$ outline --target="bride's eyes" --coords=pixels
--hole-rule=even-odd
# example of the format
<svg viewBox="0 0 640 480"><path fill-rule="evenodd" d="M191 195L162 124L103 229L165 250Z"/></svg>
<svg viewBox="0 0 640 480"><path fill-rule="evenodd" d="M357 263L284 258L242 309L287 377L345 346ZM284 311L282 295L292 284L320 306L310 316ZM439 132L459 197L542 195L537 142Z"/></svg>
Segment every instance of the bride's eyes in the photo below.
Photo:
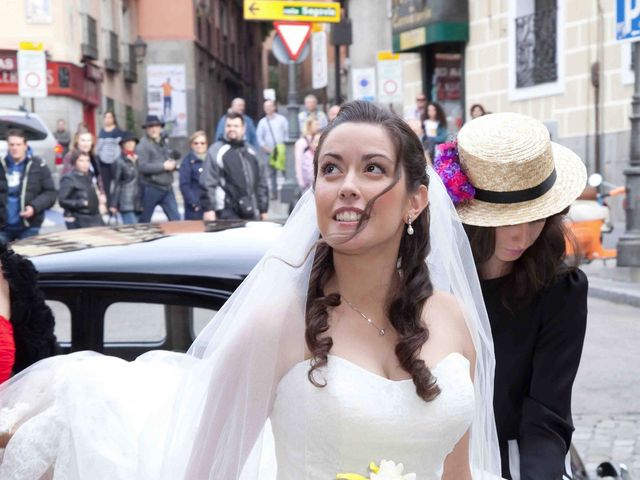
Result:
<svg viewBox="0 0 640 480"><path fill-rule="evenodd" d="M320 171L322 175L329 175L336 174L340 172L340 170L336 164L331 162L328 162L320 166ZM385 174L386 172L385 168L376 163L371 163L365 164L364 171L365 173L380 174Z"/></svg>
<svg viewBox="0 0 640 480"><path fill-rule="evenodd" d="M324 175L329 175L335 173L339 171L337 166L334 163L328 162L321 166L321 173Z"/></svg>
<svg viewBox="0 0 640 480"><path fill-rule="evenodd" d="M366 167L365 171L368 173L382 174L387 173L385 169L379 165L375 163L369 163Z"/></svg>

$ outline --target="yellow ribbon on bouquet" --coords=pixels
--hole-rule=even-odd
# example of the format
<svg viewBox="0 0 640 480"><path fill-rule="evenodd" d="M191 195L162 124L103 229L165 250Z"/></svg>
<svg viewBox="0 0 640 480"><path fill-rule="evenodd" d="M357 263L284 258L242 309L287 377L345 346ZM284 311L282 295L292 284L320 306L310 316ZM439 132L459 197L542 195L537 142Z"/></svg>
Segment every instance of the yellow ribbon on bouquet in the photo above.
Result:
<svg viewBox="0 0 640 480"><path fill-rule="evenodd" d="M358 474L348 473L341 473L336 476L336 480L369 480L369 478L363 476ZM369 470L374 473L378 473L379 467L372 461L369 466Z"/></svg>

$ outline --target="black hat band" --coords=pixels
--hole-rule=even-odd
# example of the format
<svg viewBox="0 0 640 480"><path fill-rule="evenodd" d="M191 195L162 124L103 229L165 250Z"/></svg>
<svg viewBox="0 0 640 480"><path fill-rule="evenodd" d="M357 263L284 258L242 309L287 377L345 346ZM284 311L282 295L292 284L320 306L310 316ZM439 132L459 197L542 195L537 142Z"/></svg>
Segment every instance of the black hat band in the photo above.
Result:
<svg viewBox="0 0 640 480"><path fill-rule="evenodd" d="M486 190L475 188L475 195L473 199L489 203L504 204L519 203L537 199L549 191L555 183L557 178L555 167L550 175L541 183L533 187L527 189L512 191L507 191L503 192Z"/></svg>

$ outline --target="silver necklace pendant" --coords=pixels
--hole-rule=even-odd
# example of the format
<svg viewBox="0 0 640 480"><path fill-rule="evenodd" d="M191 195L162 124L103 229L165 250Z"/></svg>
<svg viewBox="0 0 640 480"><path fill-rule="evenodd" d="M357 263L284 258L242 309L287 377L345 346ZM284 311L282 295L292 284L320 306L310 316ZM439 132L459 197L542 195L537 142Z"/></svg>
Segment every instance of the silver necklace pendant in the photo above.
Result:
<svg viewBox="0 0 640 480"><path fill-rule="evenodd" d="M353 310L357 313L364 319L368 322L367 323L377 329L378 331L379 336L384 336L386 332L385 331L384 329L380 328L374 323L372 319L367 316L358 309L348 300L343 296L341 296L346 302L350 307Z"/></svg>

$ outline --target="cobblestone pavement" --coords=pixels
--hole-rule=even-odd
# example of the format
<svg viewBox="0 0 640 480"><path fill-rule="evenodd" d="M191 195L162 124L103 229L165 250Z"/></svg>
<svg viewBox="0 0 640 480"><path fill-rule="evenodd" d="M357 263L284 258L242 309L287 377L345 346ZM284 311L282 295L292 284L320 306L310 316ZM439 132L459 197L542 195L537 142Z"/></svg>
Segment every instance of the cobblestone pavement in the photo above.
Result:
<svg viewBox="0 0 640 480"><path fill-rule="evenodd" d="M573 437L573 442L582 458L589 473L595 476L595 470L602 461L611 461L616 465L622 463L626 464L633 479L640 478L640 413L634 414L604 415L594 414L578 415L574 416L575 431Z"/></svg>
<svg viewBox="0 0 640 480"><path fill-rule="evenodd" d="M640 480L640 309L625 305L590 298L587 332L583 354L573 393L573 416L575 428L573 441L590 475L595 479L595 469L602 461L610 461L616 465L623 462L629 469L633 480Z"/></svg>

